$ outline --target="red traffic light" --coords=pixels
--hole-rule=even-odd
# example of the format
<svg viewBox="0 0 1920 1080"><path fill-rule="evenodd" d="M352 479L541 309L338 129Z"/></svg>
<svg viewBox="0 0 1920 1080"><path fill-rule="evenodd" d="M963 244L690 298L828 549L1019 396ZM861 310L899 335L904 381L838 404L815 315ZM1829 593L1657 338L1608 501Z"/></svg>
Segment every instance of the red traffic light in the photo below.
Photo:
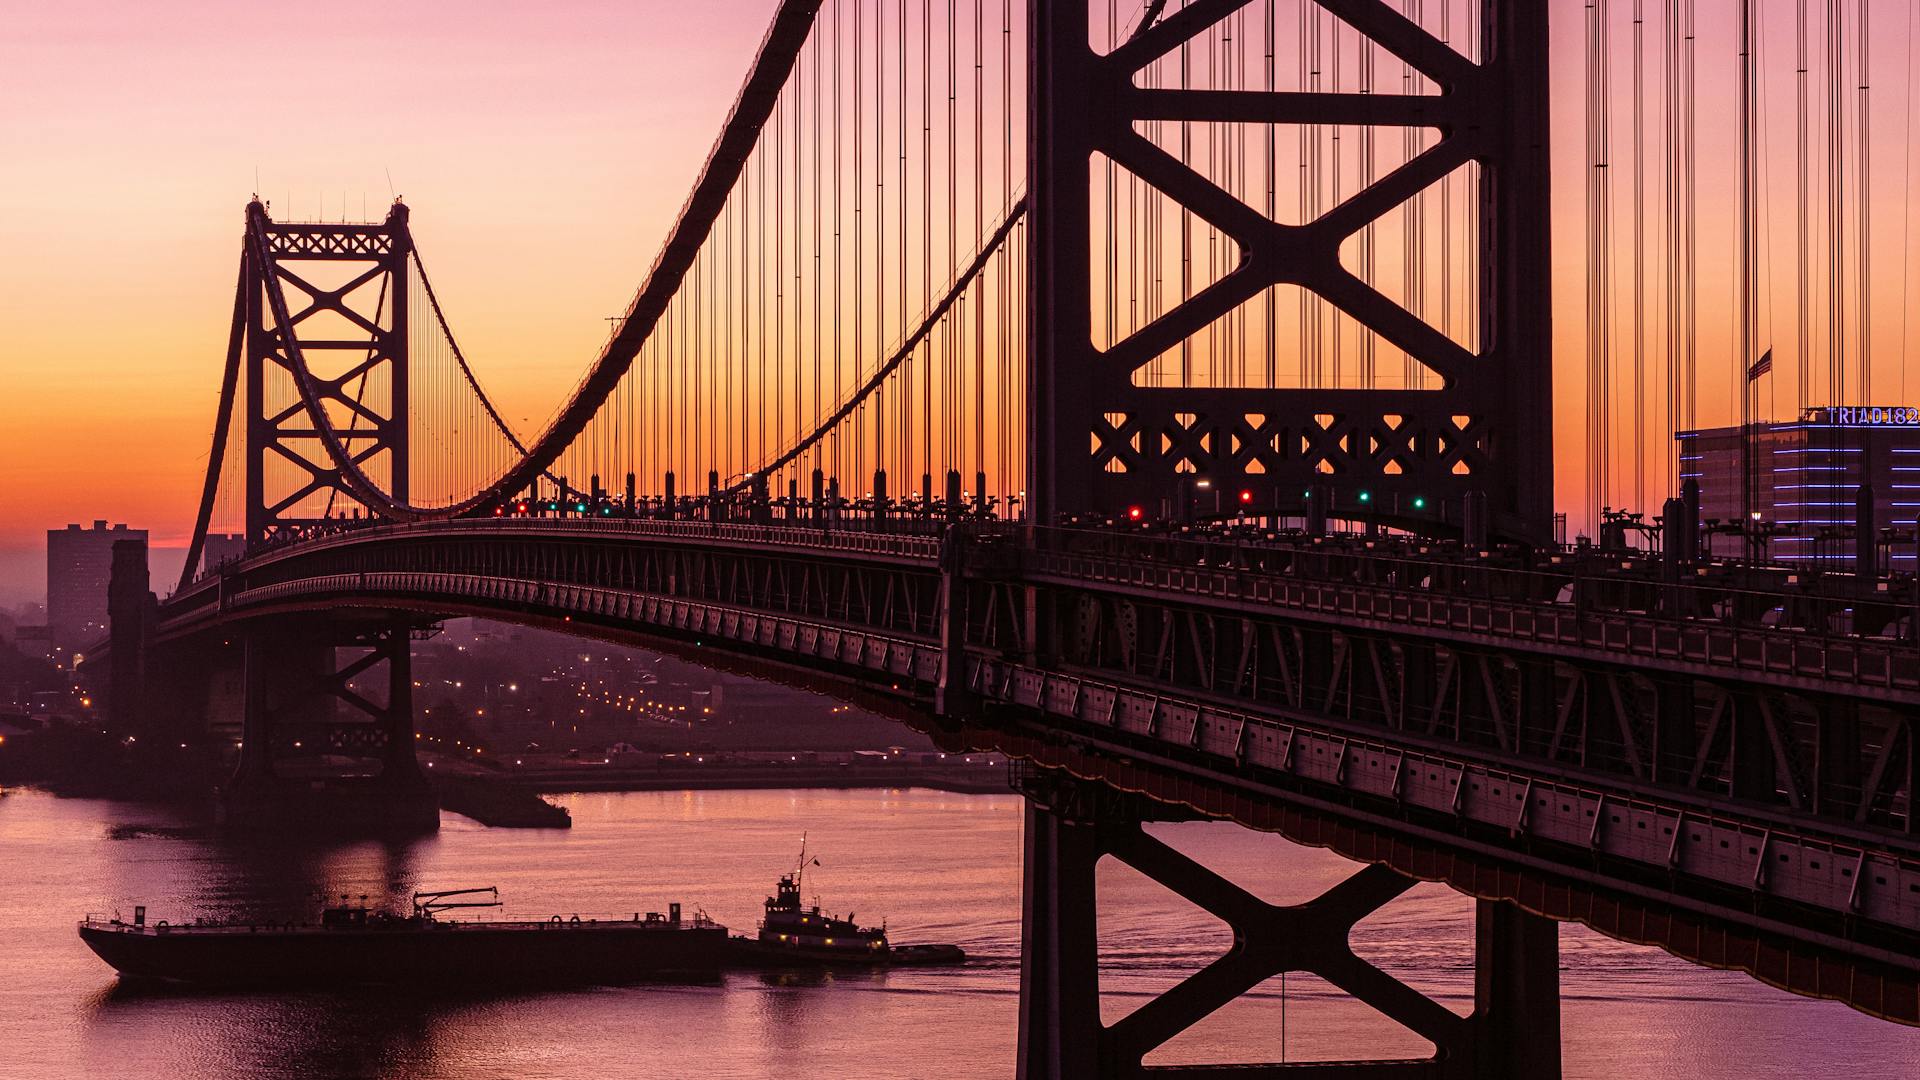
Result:
<svg viewBox="0 0 1920 1080"><path fill-rule="evenodd" d="M1144 514L1142 507L1136 505L1128 507L1127 514L1130 521L1138 521L1142 519Z"/></svg>
<svg viewBox="0 0 1920 1080"><path fill-rule="evenodd" d="M1239 493L1239 500L1241 504L1250 504L1254 498L1254 494L1252 490L1248 489L1242 489Z"/></svg>

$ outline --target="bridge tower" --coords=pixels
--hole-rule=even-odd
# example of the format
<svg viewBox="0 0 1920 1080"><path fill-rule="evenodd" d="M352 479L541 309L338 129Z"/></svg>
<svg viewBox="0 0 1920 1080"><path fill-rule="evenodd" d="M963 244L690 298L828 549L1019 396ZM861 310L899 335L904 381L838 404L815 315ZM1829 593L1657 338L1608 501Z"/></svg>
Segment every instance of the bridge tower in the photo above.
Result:
<svg viewBox="0 0 1920 1080"><path fill-rule="evenodd" d="M325 449L311 410L317 405L353 458L401 504L409 494L408 262L412 246L406 205L396 201L380 224L274 222L258 198L247 206L248 242L243 252L242 297L244 323L246 540L250 547L357 512L359 504Z"/></svg>
<svg viewBox="0 0 1920 1080"><path fill-rule="evenodd" d="M409 495L409 265L412 249L407 207L396 200L381 223L276 223L258 198L247 205L238 312L244 380L246 542L249 548L319 532L364 510L324 443L322 421L367 476L403 504ZM248 623L230 657L228 675L237 688L240 749L237 767L220 800L225 820L237 825L340 824L427 830L437 826L437 802L415 759L410 643L417 627L409 616L316 612Z"/></svg>
<svg viewBox="0 0 1920 1080"><path fill-rule="evenodd" d="M1157 3L1130 38L1102 55L1090 46L1089 0L1034 0L1029 11L1030 384L1029 507L1041 525L1075 514L1171 514L1191 481L1260 492L1259 503L1302 516L1363 516L1422 531L1538 543L1552 538L1546 5L1536 0L1481 0L1481 62L1473 62L1382 2L1319 0L1319 7L1438 86L1437 95L1146 89L1139 72L1235 14L1247 0L1201 0L1165 16ZM1350 927L1412 884L1386 867L1370 866L1316 901L1288 909L1265 904L1143 832L1140 824L1171 811L1094 784L1028 784L1019 1073L1023 1080L1145 1075L1144 1055L1267 977L1290 970L1314 972L1428 1039L1437 1049L1431 1061L1328 1064L1326 1074L1550 1079L1560 1074L1556 926L1508 904L1482 903L1478 912L1475 1013L1464 1019L1356 959L1346 943ZM1430 388L1142 385L1141 369L1229 313L1286 284L1326 301L1436 376ZM1311 220L1284 225L1155 145L1135 125L1153 121L1237 124L1338 124L1437 130L1434 144ZM1099 154L1231 239L1241 257L1224 276L1102 350L1093 339L1095 212L1091 181ZM1470 350L1342 265L1342 243L1448 175L1477 163L1479 329ZM1119 859L1229 923L1236 945L1221 960L1115 1024L1102 1023L1096 962L1094 866L1104 855ZM1297 1065L1247 1071L1248 1075L1294 1075Z"/></svg>
<svg viewBox="0 0 1920 1080"><path fill-rule="evenodd" d="M1040 524L1083 512L1118 517L1137 505L1156 517L1178 496L1183 477L1258 493L1258 503L1302 517L1315 505L1430 531L1544 543L1552 537L1547 36L1547 5L1534 0L1481 0L1482 61L1476 64L1387 5L1369 0L1320 0L1319 7L1438 86L1431 95L1157 89L1137 86L1137 73L1245 8L1246 0L1198 2L1147 23L1104 56L1090 48L1088 0L1033 0L1029 27L1030 375L1029 506ZM1325 301L1432 373L1430 389L1398 388L1144 385L1143 368L1275 286L1296 286ZM1310 221L1283 225L1153 143L1136 125L1156 121L1208 124L1353 125L1383 130L1433 129L1438 141ZM1095 214L1090 186L1099 154L1229 238L1241 254L1231 271L1102 351L1093 338ZM1478 292L1477 348L1470 350L1342 265L1341 244L1443 178L1474 163L1478 166Z"/></svg>

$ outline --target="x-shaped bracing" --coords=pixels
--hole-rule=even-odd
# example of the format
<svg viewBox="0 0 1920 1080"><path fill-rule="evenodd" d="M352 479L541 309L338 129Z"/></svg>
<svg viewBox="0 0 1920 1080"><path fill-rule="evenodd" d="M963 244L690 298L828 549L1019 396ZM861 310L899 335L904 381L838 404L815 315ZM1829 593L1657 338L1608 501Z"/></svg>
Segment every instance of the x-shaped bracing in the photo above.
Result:
<svg viewBox="0 0 1920 1080"><path fill-rule="evenodd" d="M1134 74L1245 6L1249 0L1204 0L1170 16L1114 51L1099 67L1112 108L1098 111L1091 145L1234 240L1242 253L1238 267L1106 350L1115 367L1136 371L1201 329L1276 285L1293 284L1306 288L1416 358L1452 386L1473 373L1474 354L1343 267L1338 251L1344 241L1467 163L1485 155L1479 128L1460 123L1466 103L1483 99L1484 72L1379 0L1326 0L1320 5L1440 84L1439 95L1417 95L1152 89L1135 86ZM1274 221L1152 141L1133 126L1140 121L1350 124L1435 127L1440 141L1309 222L1293 226Z"/></svg>
<svg viewBox="0 0 1920 1080"><path fill-rule="evenodd" d="M1145 1055L1269 978L1294 970L1314 974L1435 1045L1440 1057L1464 1050L1470 1037L1470 1022L1356 955L1349 942L1352 929L1360 921L1409 890L1415 881L1381 865L1369 865L1310 901L1292 905L1269 904L1130 823L1100 827L1100 845L1103 851L1225 922L1233 931L1233 944L1224 955L1104 1030L1105 1060L1139 1071ZM1426 1075L1431 1062L1374 1062L1368 1075ZM1303 1075L1301 1066L1272 1066L1269 1074L1256 1066L1235 1068L1235 1076ZM1151 1069L1155 1075L1181 1075L1181 1066ZM1328 1063L1328 1068L1352 1075L1352 1065Z"/></svg>

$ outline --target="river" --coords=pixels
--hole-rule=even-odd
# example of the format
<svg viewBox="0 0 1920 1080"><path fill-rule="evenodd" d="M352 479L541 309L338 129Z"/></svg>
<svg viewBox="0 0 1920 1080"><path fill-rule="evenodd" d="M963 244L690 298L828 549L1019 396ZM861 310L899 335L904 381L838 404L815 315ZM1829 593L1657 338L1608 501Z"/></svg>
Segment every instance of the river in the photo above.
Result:
<svg viewBox="0 0 1920 1080"><path fill-rule="evenodd" d="M954 795L916 789L607 793L564 797L576 824L570 832L491 830L449 814L439 834L412 842L242 843L184 823L158 808L15 791L0 801L0 1078L210 1078L751 1078L807 1075L841 1080L1006 1078L1012 1076L1018 981L1020 802L1013 796ZM776 876L793 865L805 832L811 858L806 889L830 910L888 922L894 941L955 941L977 959L962 969L787 977L733 974L713 984L513 994L466 986L329 993L229 994L129 991L75 937L79 915L148 906L151 919L243 912L263 918L311 917L318 892L405 898L418 888L498 885L510 915L628 915L679 901L748 932ZM1562 928L1565 1068L1568 1078L1730 1080L1842 1075L1854 1080L1920 1077L1920 1032L1874 1020L1836 1003L1802 1000L1734 973L1698 969L1660 952ZM1307 976L1269 983L1160 1050L1149 1062L1212 1062L1426 1054L1424 1042ZM1103 1010L1110 1021L1215 956L1228 940L1224 928L1123 867L1105 864L1102 896ZM1464 1013L1471 988L1469 903L1439 886L1420 885L1355 929L1360 954ZM1334 855L1216 824L1154 826L1159 836L1275 903L1307 899L1353 869Z"/></svg>

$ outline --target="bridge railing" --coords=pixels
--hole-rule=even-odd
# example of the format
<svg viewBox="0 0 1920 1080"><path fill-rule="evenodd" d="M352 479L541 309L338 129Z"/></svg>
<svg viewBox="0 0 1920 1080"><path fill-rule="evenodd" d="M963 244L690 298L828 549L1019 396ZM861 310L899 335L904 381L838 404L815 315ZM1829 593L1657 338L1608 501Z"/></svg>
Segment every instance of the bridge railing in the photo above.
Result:
<svg viewBox="0 0 1920 1080"><path fill-rule="evenodd" d="M1818 597L1688 584L1644 583L1628 589L1568 565L1529 570L1338 550L1225 545L1203 541L1118 543L1112 538L1072 534L1044 539L1021 552L1026 571L1089 583L1127 586L1155 593L1177 593L1340 620L1394 625L1471 644L1475 637L1506 648L1518 644L1546 653L1595 652L1772 677L1807 678L1870 692L1920 693L1920 654L1911 637L1912 617L1868 598ZM1846 633L1836 616L1845 604L1849 623L1874 605L1889 634Z"/></svg>
<svg viewBox="0 0 1920 1080"><path fill-rule="evenodd" d="M730 543L803 547L810 549L886 555L929 560L938 558L941 542L939 536L905 531L882 531L869 528L810 527L795 525L768 525L607 517L598 519L582 518L525 519L527 523L512 527L589 534L611 533L688 540L718 540ZM473 529L499 525L500 519L481 519L402 528Z"/></svg>
<svg viewBox="0 0 1920 1080"><path fill-rule="evenodd" d="M1662 581L1654 567L1615 555L1554 554L1535 564L1516 566L1492 554L1441 545L1275 538L1258 542L1218 539L1207 535L1149 536L1091 530L1039 529L1034 557L1046 560L1061 556L1185 572L1183 587L1169 578L1167 587L1204 588L1202 575L1211 575L1215 585L1231 574L1275 576L1593 613L1607 613L1686 624L1707 624L1788 633L1800 637L1915 645L1920 602L1910 587L1880 580L1859 588L1850 578L1800 576L1764 574L1760 586L1738 568L1700 565L1686 578Z"/></svg>

